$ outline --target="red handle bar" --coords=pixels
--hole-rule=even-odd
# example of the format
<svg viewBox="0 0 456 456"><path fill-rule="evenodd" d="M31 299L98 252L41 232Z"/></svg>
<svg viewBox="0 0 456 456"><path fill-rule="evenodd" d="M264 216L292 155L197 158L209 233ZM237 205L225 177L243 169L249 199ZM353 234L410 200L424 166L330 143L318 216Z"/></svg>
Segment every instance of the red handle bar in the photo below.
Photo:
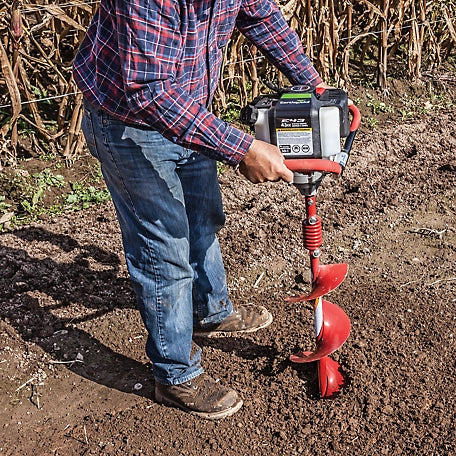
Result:
<svg viewBox="0 0 456 456"><path fill-rule="evenodd" d="M336 174L340 174L342 170L341 165L337 162L325 159L289 159L284 161L285 166L290 170L294 172L307 173L316 171L332 173Z"/></svg>
<svg viewBox="0 0 456 456"><path fill-rule="evenodd" d="M351 105L348 107L353 117L350 127L351 132L355 131L359 128L361 120L361 114L358 108L354 105Z"/></svg>

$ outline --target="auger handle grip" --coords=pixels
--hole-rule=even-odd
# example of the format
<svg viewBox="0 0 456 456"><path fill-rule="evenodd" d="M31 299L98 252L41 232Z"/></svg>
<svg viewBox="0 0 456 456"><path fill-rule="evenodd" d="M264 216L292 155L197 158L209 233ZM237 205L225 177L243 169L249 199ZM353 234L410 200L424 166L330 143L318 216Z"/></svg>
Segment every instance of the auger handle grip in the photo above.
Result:
<svg viewBox="0 0 456 456"><path fill-rule="evenodd" d="M354 132L355 131L359 128L361 120L361 114L358 108L354 105L350 105L348 108L352 115L353 116L352 121L350 125L350 132Z"/></svg>
<svg viewBox="0 0 456 456"><path fill-rule="evenodd" d="M342 168L340 164L334 161L325 159L285 159L284 162L285 166L290 170L294 172L304 173L309 173L317 171L337 174L341 174Z"/></svg>

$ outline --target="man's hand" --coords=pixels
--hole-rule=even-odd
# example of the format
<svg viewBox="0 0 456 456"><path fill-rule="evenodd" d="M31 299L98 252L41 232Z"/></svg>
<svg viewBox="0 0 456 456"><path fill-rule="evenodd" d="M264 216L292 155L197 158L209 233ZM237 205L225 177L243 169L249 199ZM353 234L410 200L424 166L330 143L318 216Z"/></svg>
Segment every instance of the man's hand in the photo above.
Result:
<svg viewBox="0 0 456 456"><path fill-rule="evenodd" d="M239 171L249 180L253 183L260 183L268 181L278 181L281 179L286 182L291 183L293 179L293 174L284 164L284 159L278 147L260 140L255 139L243 159L239 164Z"/></svg>

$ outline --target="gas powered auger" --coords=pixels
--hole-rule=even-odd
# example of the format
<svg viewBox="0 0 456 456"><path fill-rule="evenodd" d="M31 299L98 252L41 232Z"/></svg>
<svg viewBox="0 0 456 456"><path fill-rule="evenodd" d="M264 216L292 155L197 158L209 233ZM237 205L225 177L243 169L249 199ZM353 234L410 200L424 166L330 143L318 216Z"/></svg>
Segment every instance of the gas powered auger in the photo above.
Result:
<svg viewBox="0 0 456 456"><path fill-rule="evenodd" d="M332 397L346 383L338 363L328 356L336 350L347 340L350 332L350 320L344 311L338 306L322 298L342 283L348 271L348 264L338 264L320 265L322 238L322 221L316 212L316 191L327 173L341 175L347 161L361 118L359 110L354 105L348 106L347 93L340 89L313 88L306 86L294 86L270 95L259 96L241 112L241 120L254 128L256 138L277 145L285 158L285 164L294 174L293 183L305 198L306 217L303 223L303 233L304 247L309 251L312 288L309 294L287 298L291 302L314 301L314 325L316 341L316 348L311 352L300 352L290 356L291 361L298 363L318 362L318 372L320 393L322 397ZM342 149L341 138L346 138ZM352 115L351 125L349 119L349 111Z"/></svg>

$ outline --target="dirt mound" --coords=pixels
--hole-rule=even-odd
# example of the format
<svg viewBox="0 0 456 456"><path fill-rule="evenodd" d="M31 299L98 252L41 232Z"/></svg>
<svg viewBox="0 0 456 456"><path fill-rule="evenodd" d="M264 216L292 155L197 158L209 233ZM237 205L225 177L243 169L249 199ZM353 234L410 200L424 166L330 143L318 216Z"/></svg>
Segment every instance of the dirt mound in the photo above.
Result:
<svg viewBox="0 0 456 456"><path fill-rule="evenodd" d="M309 289L308 258L301 241L301 221L304 214L303 199L293 187L282 184L251 185L232 170L220 175L228 222L220 234L232 299L238 303L265 303L274 315L273 325L257 334L226 339L199 340L206 370L238 390L246 403L239 413L220 422L206 422L154 403L150 366L144 354L145 333L135 306L122 253L120 236L111 202L81 212L64 215L0 236L0 330L3 343L0 349L1 455L251 455L406 454L451 455L456 453L455 351L456 182L454 108L396 124L385 122L381 128L360 131L343 179L327 178L318 192L318 212L324 221L322 263L347 262L350 267L348 278L329 297L349 314L353 329L349 339L335 354L350 383L334 400L319 400L315 365L290 364L287 357L295 351L313 347L313 317L310 305L286 303L286 297Z"/></svg>

